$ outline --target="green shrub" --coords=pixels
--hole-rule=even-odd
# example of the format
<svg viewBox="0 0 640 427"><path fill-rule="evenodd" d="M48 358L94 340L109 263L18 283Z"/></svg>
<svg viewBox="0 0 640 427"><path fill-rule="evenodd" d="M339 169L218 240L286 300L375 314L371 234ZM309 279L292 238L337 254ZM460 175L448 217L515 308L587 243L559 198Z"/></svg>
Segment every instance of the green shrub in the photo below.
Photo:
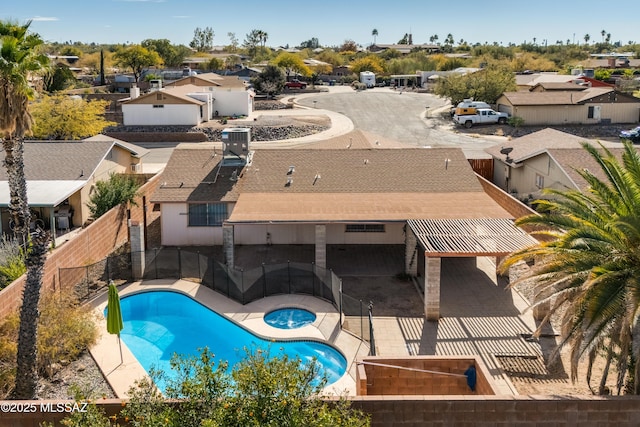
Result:
<svg viewBox="0 0 640 427"><path fill-rule="evenodd" d="M26 273L26 269L24 252L16 239L9 239L4 236L0 242L0 290L8 285L21 276Z"/></svg>
<svg viewBox="0 0 640 427"><path fill-rule="evenodd" d="M90 200L87 204L93 218L97 219L111 209L119 205L128 203L136 205L134 200L137 195L137 191L140 186L136 179L131 176L120 174L111 174L109 181L98 181L95 185L95 192L90 196Z"/></svg>
<svg viewBox="0 0 640 427"><path fill-rule="evenodd" d="M67 363L73 361L90 346L96 342L97 336L97 320L90 306L79 306L74 298L65 294L50 294L43 299L38 327L38 370L43 377L52 374L52 366L56 363ZM13 388L15 380L16 359L19 324L19 313L13 313L5 318L4 322L0 326L0 399L6 398Z"/></svg>

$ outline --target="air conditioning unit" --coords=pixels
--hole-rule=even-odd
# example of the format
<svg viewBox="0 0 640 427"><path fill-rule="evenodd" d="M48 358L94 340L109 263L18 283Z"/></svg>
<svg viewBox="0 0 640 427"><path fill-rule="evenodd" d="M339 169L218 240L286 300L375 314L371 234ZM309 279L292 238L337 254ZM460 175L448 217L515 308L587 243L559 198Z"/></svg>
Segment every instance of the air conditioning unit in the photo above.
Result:
<svg viewBox="0 0 640 427"><path fill-rule="evenodd" d="M135 163L130 165L131 172L135 173L139 173L141 170L141 164L137 163Z"/></svg>

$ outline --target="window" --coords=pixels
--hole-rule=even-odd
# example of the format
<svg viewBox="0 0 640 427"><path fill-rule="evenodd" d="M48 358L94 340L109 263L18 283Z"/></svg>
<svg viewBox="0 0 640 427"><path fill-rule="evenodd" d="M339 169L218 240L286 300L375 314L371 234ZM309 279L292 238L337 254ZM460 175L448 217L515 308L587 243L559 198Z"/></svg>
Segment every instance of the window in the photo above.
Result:
<svg viewBox="0 0 640 427"><path fill-rule="evenodd" d="M226 220L228 216L227 211L227 205L224 203L205 203L203 204L189 204L188 211L188 226L221 226L224 220Z"/></svg>
<svg viewBox="0 0 640 427"><path fill-rule="evenodd" d="M595 109L594 106L589 106L588 109L588 118L594 118L594 113Z"/></svg>
<svg viewBox="0 0 640 427"><path fill-rule="evenodd" d="M536 187L539 188L543 188L544 186L544 178L542 175L536 174L535 183Z"/></svg>
<svg viewBox="0 0 640 427"><path fill-rule="evenodd" d="M159 105L155 104L154 103L153 108L164 108L164 105Z"/></svg>
<svg viewBox="0 0 640 427"><path fill-rule="evenodd" d="M347 224L344 232L380 232L385 233L385 224Z"/></svg>

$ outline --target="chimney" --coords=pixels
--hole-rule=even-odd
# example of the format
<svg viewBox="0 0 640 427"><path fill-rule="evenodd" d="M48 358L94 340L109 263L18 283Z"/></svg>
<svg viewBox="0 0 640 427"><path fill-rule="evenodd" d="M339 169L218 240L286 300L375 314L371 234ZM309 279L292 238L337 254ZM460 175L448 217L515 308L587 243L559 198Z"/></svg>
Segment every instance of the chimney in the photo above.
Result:
<svg viewBox="0 0 640 427"><path fill-rule="evenodd" d="M136 86L132 86L130 89L130 99L135 99L140 96L140 88Z"/></svg>

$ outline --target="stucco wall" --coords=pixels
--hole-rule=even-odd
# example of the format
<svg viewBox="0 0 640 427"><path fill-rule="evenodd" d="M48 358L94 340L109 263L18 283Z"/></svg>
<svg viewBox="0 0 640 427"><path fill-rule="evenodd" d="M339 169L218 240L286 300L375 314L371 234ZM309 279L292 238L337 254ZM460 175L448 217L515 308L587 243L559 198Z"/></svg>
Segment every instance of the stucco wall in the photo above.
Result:
<svg viewBox="0 0 640 427"><path fill-rule="evenodd" d="M511 106L503 98L498 100L498 110L523 118L525 125L556 125L579 124L597 124L604 120L609 120L613 123L637 123L640 119L640 105L631 103L613 103L574 105L524 106ZM588 118L589 106L595 106L600 107L600 117Z"/></svg>
<svg viewBox="0 0 640 427"><path fill-rule="evenodd" d="M195 126L202 122L199 105L179 104L168 104L161 108L155 108L150 104L125 104L122 106L125 126L131 126L140 125L144 126L157 125L188 125Z"/></svg>
<svg viewBox="0 0 640 427"><path fill-rule="evenodd" d="M225 90L217 90L213 92L215 100L213 104L214 112L218 110L218 115L222 116L243 115L249 115L253 109L252 101L253 99L249 91Z"/></svg>

